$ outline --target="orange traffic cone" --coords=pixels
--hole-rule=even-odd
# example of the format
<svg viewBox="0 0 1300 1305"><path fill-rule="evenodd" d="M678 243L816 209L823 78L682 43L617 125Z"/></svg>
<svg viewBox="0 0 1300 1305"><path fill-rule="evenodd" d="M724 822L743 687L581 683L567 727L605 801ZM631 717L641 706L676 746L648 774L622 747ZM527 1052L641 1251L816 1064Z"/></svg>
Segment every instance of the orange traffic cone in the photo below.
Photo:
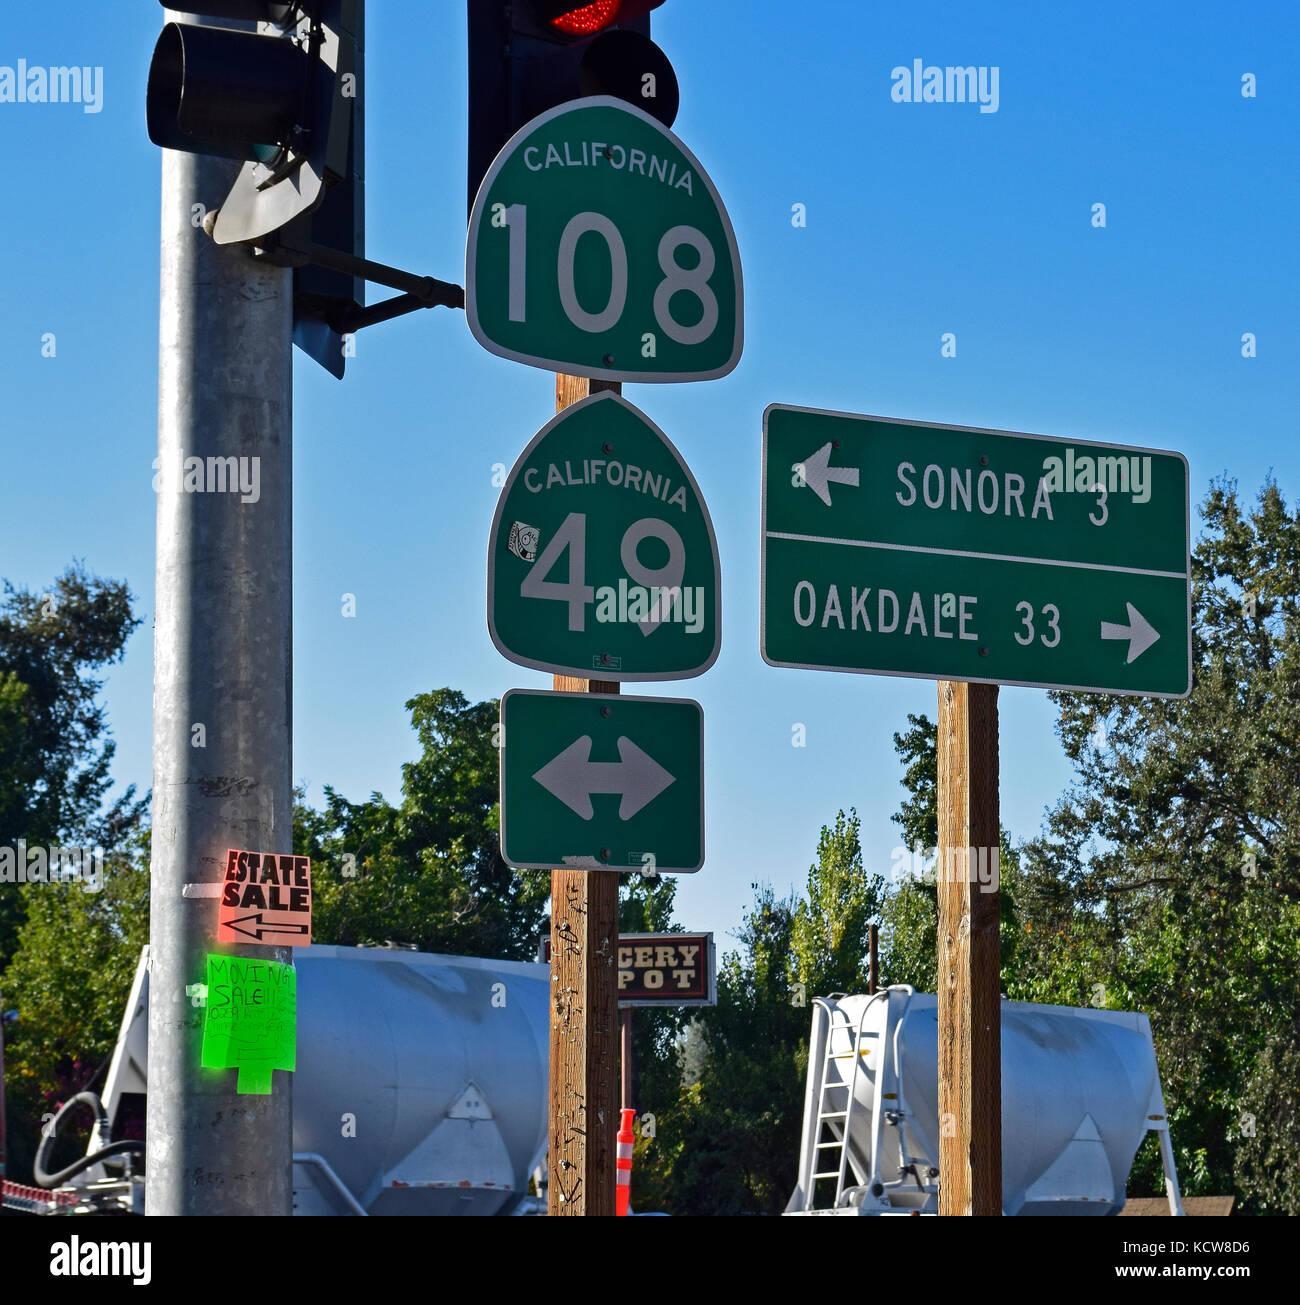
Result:
<svg viewBox="0 0 1300 1305"><path fill-rule="evenodd" d="M636 1113L634 1109L622 1109L620 1129L617 1135L616 1214L621 1217L629 1214L630 1182L634 1139L633 1122Z"/></svg>

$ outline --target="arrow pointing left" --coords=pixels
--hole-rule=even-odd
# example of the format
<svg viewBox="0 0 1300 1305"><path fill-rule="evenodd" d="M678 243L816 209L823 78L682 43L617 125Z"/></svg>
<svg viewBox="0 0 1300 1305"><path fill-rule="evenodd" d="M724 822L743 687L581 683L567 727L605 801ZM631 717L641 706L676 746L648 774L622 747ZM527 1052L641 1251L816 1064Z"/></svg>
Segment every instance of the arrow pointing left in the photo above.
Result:
<svg viewBox="0 0 1300 1305"><path fill-rule="evenodd" d="M828 442L802 462L794 464L793 468L806 486L814 491L826 506L831 506L830 483L838 483L857 488L860 482L859 469L855 467L830 466L833 443Z"/></svg>
<svg viewBox="0 0 1300 1305"><path fill-rule="evenodd" d="M262 913L253 913L224 922L225 926L260 942L264 934L308 934L309 926L305 924L288 924L280 925L264 924ZM255 921L257 925L256 930L240 927L249 921Z"/></svg>
<svg viewBox="0 0 1300 1305"><path fill-rule="evenodd" d="M594 812L591 796L598 793L616 793L621 795L619 818L627 821L675 781L675 777L624 735L617 738L620 762L590 762L592 737L584 734L531 776L584 820L592 820Z"/></svg>

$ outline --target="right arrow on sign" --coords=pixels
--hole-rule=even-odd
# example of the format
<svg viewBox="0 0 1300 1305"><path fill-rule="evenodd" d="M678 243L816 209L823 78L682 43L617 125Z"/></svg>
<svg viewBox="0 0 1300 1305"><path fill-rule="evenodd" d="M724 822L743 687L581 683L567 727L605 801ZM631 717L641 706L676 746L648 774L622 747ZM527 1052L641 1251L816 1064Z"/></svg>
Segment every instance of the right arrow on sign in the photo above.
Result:
<svg viewBox="0 0 1300 1305"><path fill-rule="evenodd" d="M1128 625L1101 621L1101 639L1106 640L1129 640L1129 648L1125 664L1131 664L1160 638L1159 634L1131 603L1126 603L1127 613L1129 621Z"/></svg>
<svg viewBox="0 0 1300 1305"><path fill-rule="evenodd" d="M534 774L533 778L584 820L593 819L594 811L591 796L597 793L616 793L621 795L619 814L620 820L628 820L676 781L674 777L627 737L619 736L617 743L621 762L590 762L592 738L584 734Z"/></svg>
<svg viewBox="0 0 1300 1305"><path fill-rule="evenodd" d="M855 487L859 486L859 468L829 466L833 443L828 442L803 462L795 464L793 468L807 486L812 489L827 506L831 505L830 483L839 483Z"/></svg>

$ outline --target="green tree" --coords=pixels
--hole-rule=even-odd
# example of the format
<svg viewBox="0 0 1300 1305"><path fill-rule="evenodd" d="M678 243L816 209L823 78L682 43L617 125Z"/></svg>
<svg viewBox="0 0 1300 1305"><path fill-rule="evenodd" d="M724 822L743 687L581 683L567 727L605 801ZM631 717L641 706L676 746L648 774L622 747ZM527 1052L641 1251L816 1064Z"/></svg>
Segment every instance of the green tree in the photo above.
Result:
<svg viewBox="0 0 1300 1305"><path fill-rule="evenodd" d="M867 929L883 895L883 880L864 871L856 814L838 813L834 824L823 828L804 894L780 901L770 886L754 884L755 900L736 935L741 947L725 955L719 971L717 1007L701 1010L673 1045L675 1104L657 1114L658 1134L653 1143L638 1147L634 1184L637 1206L686 1214L780 1213L794 1187L798 1157L812 997L834 990L864 990L866 982Z"/></svg>
<svg viewBox="0 0 1300 1305"><path fill-rule="evenodd" d="M1300 1213L1300 1147L1296 1140L1296 1071L1300 1064L1300 780L1300 519L1268 481L1251 509L1243 509L1232 481L1215 482L1200 508L1205 528L1193 556L1193 691L1183 701L1057 693L1058 733L1076 776L1039 835L1013 851L1003 832L1003 987L1012 999L1144 1011L1151 1019L1180 1177L1187 1194L1237 1193L1242 1211ZM911 882L891 892L885 908L885 976L893 981L933 983L933 890ZM895 818L910 838L930 844L936 773L929 764L934 729L924 717L909 717L911 730L895 739L911 796ZM1129 1186L1134 1194L1161 1192L1157 1149L1149 1142L1139 1155Z"/></svg>
<svg viewBox="0 0 1300 1305"><path fill-rule="evenodd" d="M97 698L103 682L91 673L121 659L127 638L140 622L131 613L131 596L125 583L94 578L79 564L68 568L45 593L17 588L6 580L0 608L0 842L11 847L22 838L32 847L65 844L116 850L138 825L145 805L132 787L105 809L115 745L109 736L105 710ZM27 896L6 885L0 893L0 975L13 954Z"/></svg>
<svg viewBox="0 0 1300 1305"><path fill-rule="evenodd" d="M498 757L494 734L499 709L494 701L471 704L458 691L442 689L416 696L407 703L422 753L403 767L402 802L394 807L376 792L365 803L352 803L327 786L325 810L315 811L299 799L295 811L295 850L313 858L314 936L318 941L349 945L394 942L414 945L425 951L532 960L549 905L549 875L511 870L499 856Z"/></svg>
<svg viewBox="0 0 1300 1305"><path fill-rule="evenodd" d="M1213 484L1200 510L1206 527L1193 556L1193 691L1185 701L1056 694L1062 743L1076 770L1076 782L1052 812L1043 835L1023 849L1030 872L1054 879L1063 891L1050 898L1059 928L1042 930L1049 948L1024 964L1028 976L1069 946L1071 983L1104 996L1105 1005L1145 1010L1153 1023L1179 1171L1190 1194L1236 1192L1244 1210L1300 1213L1300 1156L1295 1145L1294 1084L1285 1078L1300 1057L1300 793L1296 758L1300 751L1300 520L1270 480L1252 508L1243 509L1232 481Z"/></svg>
<svg viewBox="0 0 1300 1305"><path fill-rule="evenodd" d="M816 861L809 870L805 896L796 907L791 939L794 976L810 995L824 995L833 991L853 993L867 991L869 960L869 926L879 919L884 897L885 880L878 874L868 875L864 868L860 837L860 822L855 810L847 814L840 810L833 826L823 827L819 838Z"/></svg>
<svg viewBox="0 0 1300 1305"><path fill-rule="evenodd" d="M141 948L147 942L149 913L148 830L141 827L124 850L105 859L100 890L88 892L85 883L24 885L25 918L18 931L18 948L5 977L2 1006L17 1010L17 1021L5 1030L5 1083L10 1146L9 1177L28 1181L42 1119L77 1091L98 1086L111 1057ZM84 1148L84 1127L79 1134L74 1120L63 1154L67 1160Z"/></svg>

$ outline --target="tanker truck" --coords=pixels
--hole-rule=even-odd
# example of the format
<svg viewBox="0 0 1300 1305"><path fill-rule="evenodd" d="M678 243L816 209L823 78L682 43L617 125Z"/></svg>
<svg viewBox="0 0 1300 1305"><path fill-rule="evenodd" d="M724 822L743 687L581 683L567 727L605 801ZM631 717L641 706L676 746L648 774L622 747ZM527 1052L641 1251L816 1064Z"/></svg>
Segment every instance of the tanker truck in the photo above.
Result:
<svg viewBox="0 0 1300 1305"><path fill-rule="evenodd" d="M298 1038L293 1090L293 1212L304 1215L539 1214L545 1205L527 1192L530 1174L540 1179L546 1141L549 966L373 948L314 946L298 949ZM1003 1201L1005 1214L1115 1214L1124 1206L1126 1177L1147 1130L1158 1134L1171 1214L1183 1214L1149 1023L1143 1014L1009 1002L1002 1002ZM814 998L798 1181L786 1214L936 1214L938 1184L937 999L900 985L867 995ZM56 1137L64 1117L85 1102L97 1116L85 1156L59 1173L38 1175L51 1191L5 1184L5 1207L45 1214L144 1212L143 1181L134 1163L146 1146L122 1134L141 1131L147 1082L148 952L143 949L101 1098L86 1093L66 1105L49 1129Z"/></svg>
<svg viewBox="0 0 1300 1305"><path fill-rule="evenodd" d="M549 966L379 948L311 946L296 949L298 1034L293 1089L293 1206L296 1215L501 1215L535 1213L542 1207L527 1187L546 1152ZM149 948L143 948L101 1097L83 1092L59 1113L90 1107L96 1120L85 1157L55 1174L40 1170L51 1148L44 1143L37 1158L38 1179L54 1190L5 1185L5 1207L41 1214L144 1213L144 1192L137 1157L148 1159L144 1142L125 1139L123 1133L143 1131L148 1056ZM197 1007L206 997L196 989L184 996ZM57 1116L50 1127L51 1142L65 1122Z"/></svg>
<svg viewBox="0 0 1300 1305"><path fill-rule="evenodd" d="M1014 1002L1001 1003L1002 1187L1004 1215L1112 1215L1124 1208L1127 1176L1148 1130L1157 1133L1171 1215L1184 1214L1148 1018L1140 1013ZM937 998L898 984L869 996L836 994L814 1000L797 1185L784 1212L789 1215L926 1215L938 1213L939 1150Z"/></svg>

